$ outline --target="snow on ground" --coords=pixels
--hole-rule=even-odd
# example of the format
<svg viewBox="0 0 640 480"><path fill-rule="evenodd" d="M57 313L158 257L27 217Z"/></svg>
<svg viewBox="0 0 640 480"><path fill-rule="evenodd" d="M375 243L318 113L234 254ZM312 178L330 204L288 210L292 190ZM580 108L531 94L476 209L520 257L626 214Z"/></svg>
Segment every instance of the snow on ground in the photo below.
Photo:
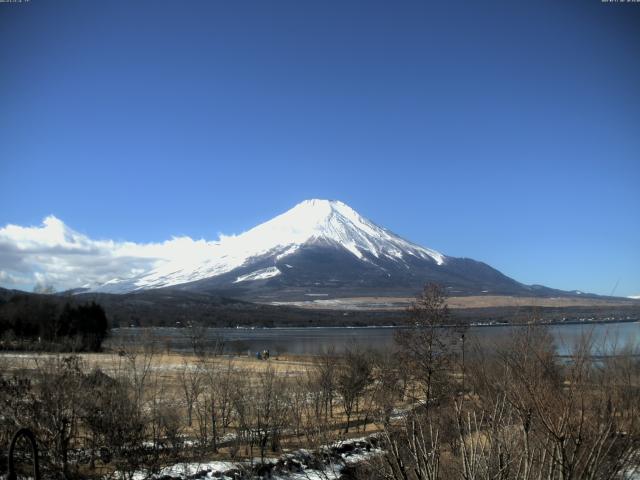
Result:
<svg viewBox="0 0 640 480"><path fill-rule="evenodd" d="M211 478L212 474L218 473L222 473L237 469L241 466L239 464L227 461L214 461L208 462L178 463L164 468L157 474L153 475L146 471L137 471L131 476L132 480L145 480L151 478L160 478L164 477L181 478L203 478L201 479ZM117 472L114 475L115 478L125 478ZM200 473L204 474L201 476L195 476ZM224 478L219 476L216 478Z"/></svg>
<svg viewBox="0 0 640 480"><path fill-rule="evenodd" d="M140 471L133 474L132 480L140 480L168 478L186 480L207 480L213 478L236 478L238 472L243 472L243 479L261 478L266 475L270 478L278 480L337 480L345 466L360 463L384 452L377 446L377 435L372 436L343 440L321 448L322 453L321 457L329 457L330 461L322 463L319 457L307 450L303 449L288 453L278 458L265 459L265 463L261 464L259 459L254 459L252 466L249 461L237 462L223 461L179 463L165 467L156 474L152 475L145 471ZM123 478L116 471L115 478ZM259 472L266 464L267 468Z"/></svg>
<svg viewBox="0 0 640 480"><path fill-rule="evenodd" d="M281 271L276 267L269 267L262 269L258 270L245 275L238 276L234 283L237 283L245 281L249 281L265 279L271 278L281 274Z"/></svg>
<svg viewBox="0 0 640 480"><path fill-rule="evenodd" d="M340 477L340 473L335 471L321 471L310 469L300 473L290 473L285 476L277 475L271 476L275 480L336 480Z"/></svg>
<svg viewBox="0 0 640 480"><path fill-rule="evenodd" d="M640 466L636 467L632 467L627 469L622 475L622 479L625 480L640 480Z"/></svg>
<svg viewBox="0 0 640 480"><path fill-rule="evenodd" d="M162 476L181 477L190 477L202 472L206 471L207 475L201 478L211 477L211 473L221 472L221 473L236 469L240 466L236 463L225 461L213 461L215 462L197 463L179 463L162 469L157 476L162 477Z"/></svg>

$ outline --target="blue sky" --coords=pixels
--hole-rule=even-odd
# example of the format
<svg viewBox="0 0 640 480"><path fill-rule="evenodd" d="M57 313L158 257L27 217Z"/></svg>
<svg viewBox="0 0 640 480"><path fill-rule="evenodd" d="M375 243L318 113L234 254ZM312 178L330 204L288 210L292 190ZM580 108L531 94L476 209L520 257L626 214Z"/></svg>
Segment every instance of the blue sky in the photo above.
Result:
<svg viewBox="0 0 640 480"><path fill-rule="evenodd" d="M640 293L640 4L607 4L596 0L512 2L378 2L374 1L86 2L32 0L23 4L0 3L0 225L35 226L50 214L91 239L159 243L177 234L209 239L246 230L308 198L338 198L380 224L413 241L449 254L482 260L523 282L607 294L628 295Z"/></svg>

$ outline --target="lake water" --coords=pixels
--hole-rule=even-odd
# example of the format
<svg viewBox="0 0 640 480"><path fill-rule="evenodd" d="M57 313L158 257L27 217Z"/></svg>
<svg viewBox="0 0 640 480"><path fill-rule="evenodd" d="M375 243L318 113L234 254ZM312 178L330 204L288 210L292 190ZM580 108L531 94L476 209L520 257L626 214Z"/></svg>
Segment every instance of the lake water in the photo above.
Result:
<svg viewBox="0 0 640 480"><path fill-rule="evenodd" d="M284 354L314 355L333 346L338 353L350 345L357 344L365 348L383 349L393 347L395 327L305 327L303 328L209 328L199 334L205 342L212 344L218 339L224 339L225 349L228 353L241 353L254 352L268 349L273 354ZM554 338L559 355L568 355L576 343L583 335L591 335L594 347L594 354L607 354L626 345L640 345L640 322L618 322L595 324L565 324L548 326ZM176 351L187 351L191 349L191 330L186 328L136 328L114 329L107 345L115 349L119 344L139 343L153 339L159 349L168 349ZM514 330L524 328L520 326L484 326L469 328L466 338L470 341L477 340L487 344L496 343L512 334Z"/></svg>

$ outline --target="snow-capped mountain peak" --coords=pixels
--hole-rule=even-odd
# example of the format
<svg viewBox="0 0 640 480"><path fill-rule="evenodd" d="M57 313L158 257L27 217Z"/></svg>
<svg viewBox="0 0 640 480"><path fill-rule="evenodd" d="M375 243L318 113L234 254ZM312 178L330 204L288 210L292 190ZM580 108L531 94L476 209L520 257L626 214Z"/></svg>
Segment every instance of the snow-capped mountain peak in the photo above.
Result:
<svg viewBox="0 0 640 480"><path fill-rule="evenodd" d="M438 252L410 243L363 217L343 202L332 200L311 199L302 202L283 214L247 232L247 236L268 234L271 238L299 245L315 241L328 241L341 246L361 259L367 252L375 257L386 256L400 258L405 254L432 258L437 264L442 264L445 257Z"/></svg>
<svg viewBox="0 0 640 480"><path fill-rule="evenodd" d="M273 268L262 266L254 272L238 274L235 283L270 278L281 274L281 270L275 268L275 263L295 253L304 246L322 245L345 249L361 261L370 263L380 258L402 263L409 256L442 265L447 258L437 251L421 247L403 239L363 217L343 202L331 200L312 199L303 201L284 213L241 234L234 236L222 236L217 242L208 242L196 253L188 258L184 257L165 259L153 270L132 279L113 280L96 289L100 291L123 292L148 288L157 288L201 280L225 274L241 267L245 268L259 261L264 262L271 258Z"/></svg>

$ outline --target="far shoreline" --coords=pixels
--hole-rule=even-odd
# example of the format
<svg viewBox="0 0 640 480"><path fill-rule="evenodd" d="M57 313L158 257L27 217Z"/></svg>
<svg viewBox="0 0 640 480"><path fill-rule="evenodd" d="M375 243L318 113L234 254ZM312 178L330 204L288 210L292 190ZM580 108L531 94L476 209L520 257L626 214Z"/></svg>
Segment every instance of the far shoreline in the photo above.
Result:
<svg viewBox="0 0 640 480"><path fill-rule="evenodd" d="M449 324L439 326L439 328L459 328L510 327L543 326L580 325L592 325L626 323L640 323L640 317L638 318L612 319L610 320L605 319L584 321L577 320L557 321L552 321L504 323L500 322L489 323ZM407 329L411 327L407 325L330 325L324 326L320 325L308 326L259 326L238 326L234 327L218 326L204 326L201 328L233 331L242 330L303 330L326 329ZM190 327L182 326L179 327L158 325L156 326L132 326L111 328L110 331L127 330L148 330L161 329L186 330Z"/></svg>

